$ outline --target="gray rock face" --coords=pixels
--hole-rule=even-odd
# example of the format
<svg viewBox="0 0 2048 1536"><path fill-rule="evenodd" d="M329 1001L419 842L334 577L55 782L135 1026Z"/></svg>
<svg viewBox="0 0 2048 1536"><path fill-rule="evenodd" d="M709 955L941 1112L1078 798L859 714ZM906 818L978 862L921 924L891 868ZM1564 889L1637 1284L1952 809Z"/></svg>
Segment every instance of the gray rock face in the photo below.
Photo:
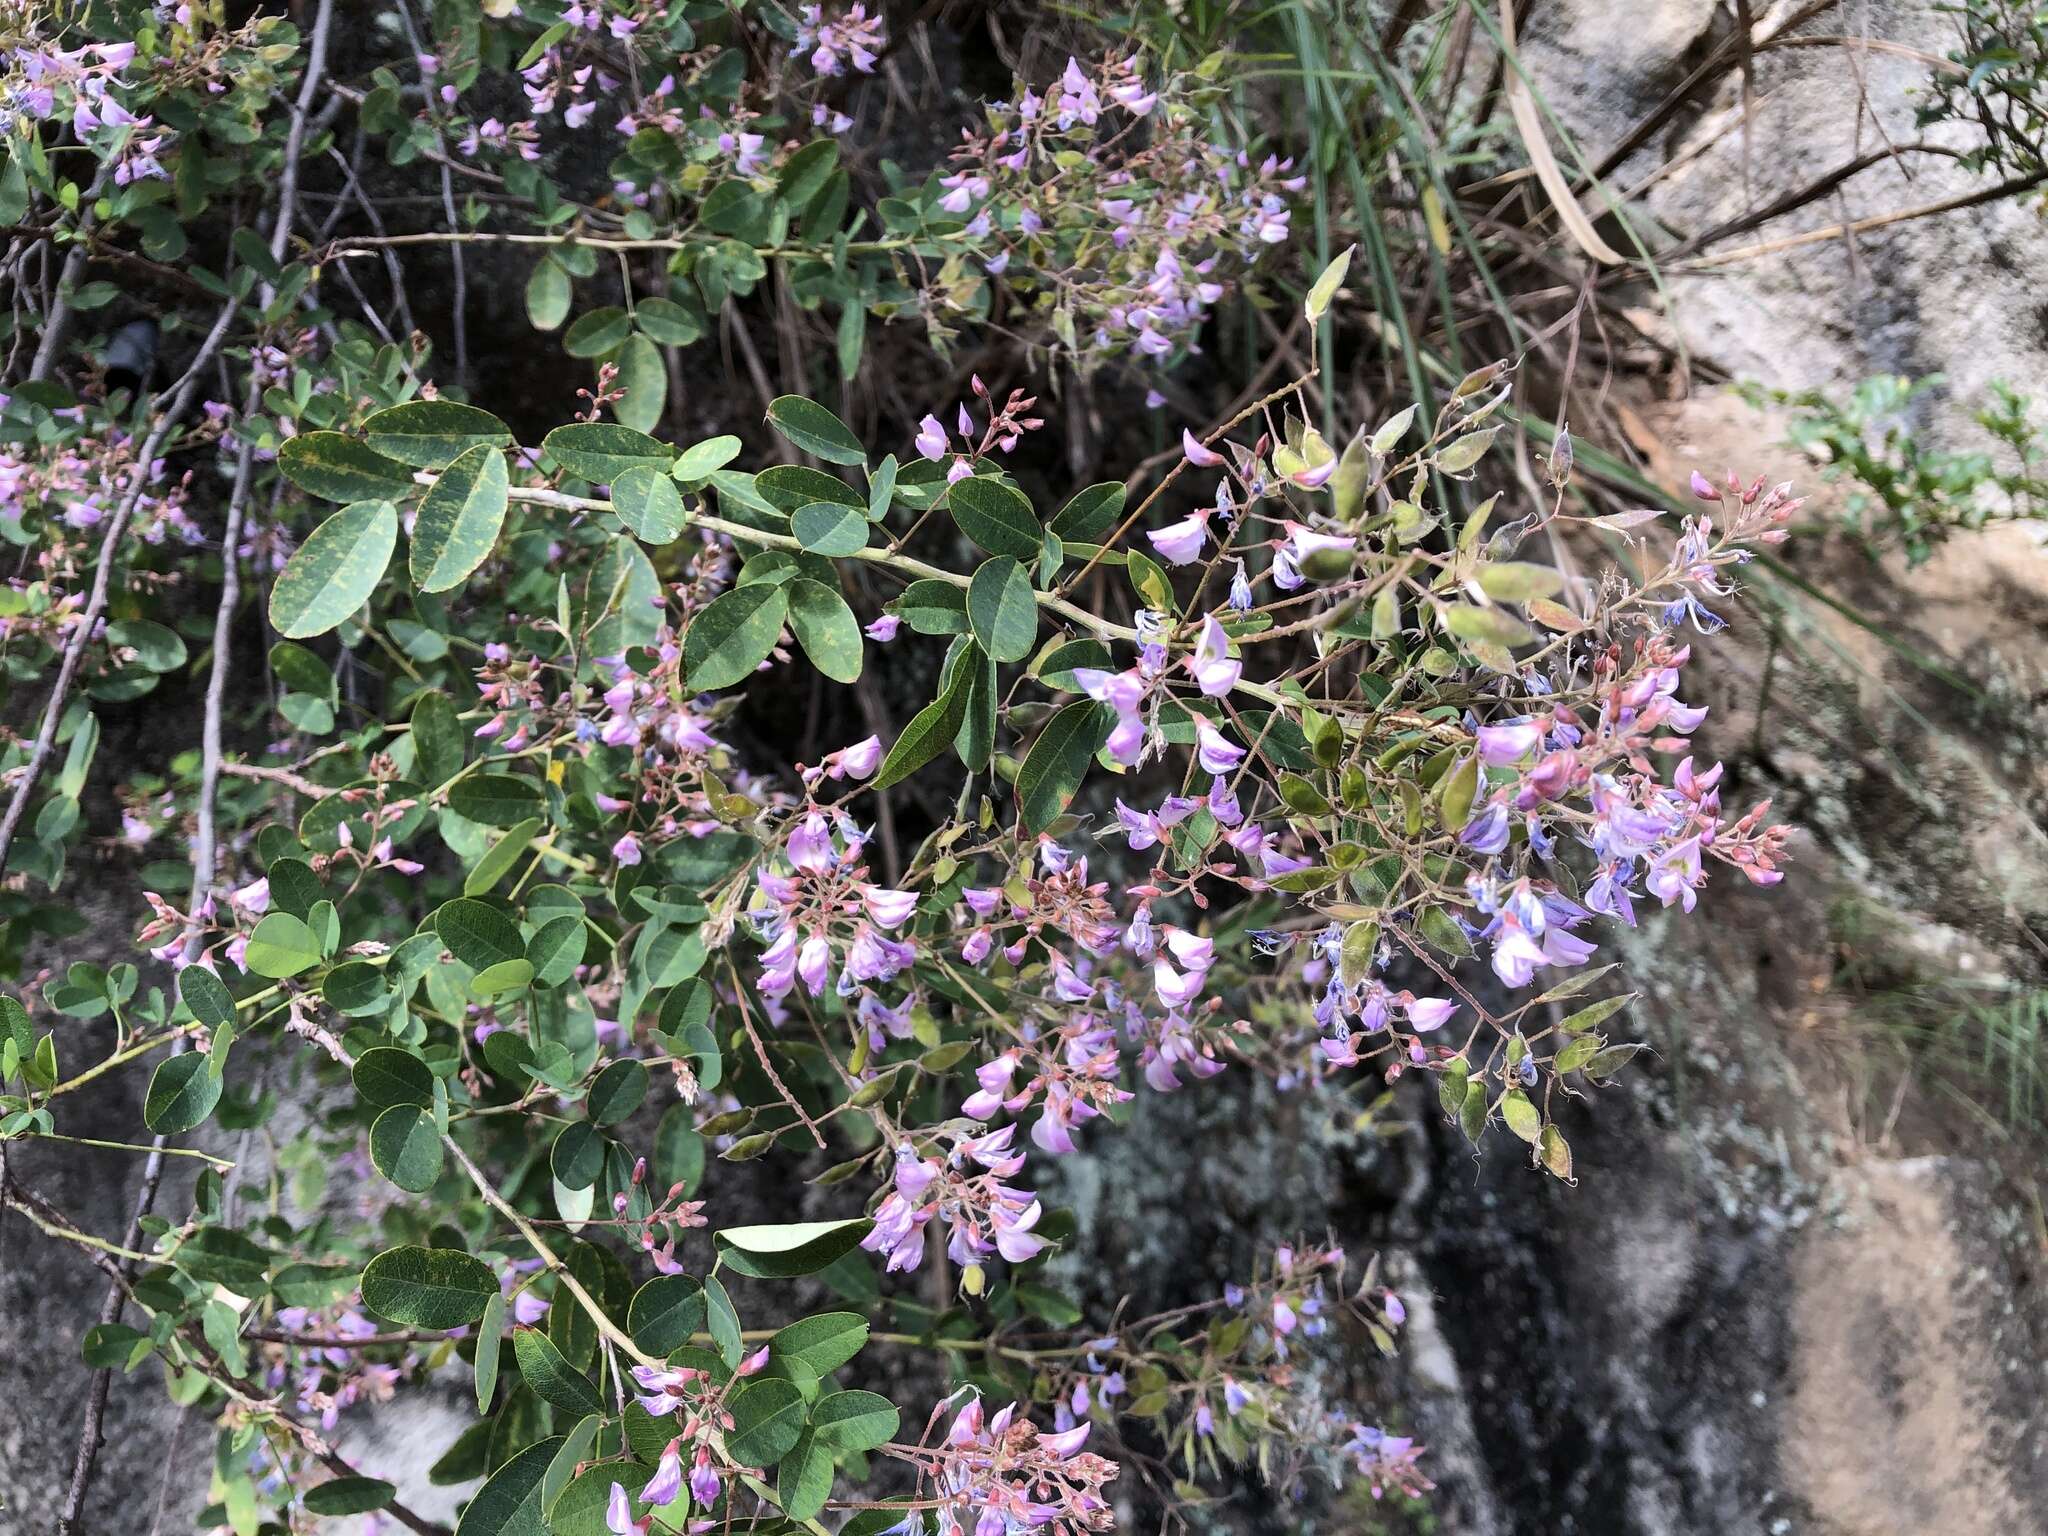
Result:
<svg viewBox="0 0 2048 1536"><path fill-rule="evenodd" d="M1915 126L1929 65L1958 44L1953 20L1914 0L1873 0L1832 8L1794 28L1785 25L1804 5L1756 3L1752 87L1745 99L1740 72L1723 72L1610 176L1611 188L1630 193L1671 164L1630 207L1653 250L1663 250L1812 187L1836 170L1876 151L1898 150L1797 211L1709 246L1705 266L1678 259L1666 276L1677 310L1663 325L1697 357L1731 375L1792 388L1840 384L1879 372L1946 376L1952 420L1995 378L2037 387L2048 342L2042 294L2048 283L2048 241L2042 238L2040 194L1877 227L1735 261L1731 252L1940 203L1993 185L1938 151L1969 149L1982 137L1958 125ZM1599 162L1732 32L1732 8L1705 0L1565 0L1536 7L1523 31L1526 66L1550 109L1572 134L1589 164Z"/></svg>

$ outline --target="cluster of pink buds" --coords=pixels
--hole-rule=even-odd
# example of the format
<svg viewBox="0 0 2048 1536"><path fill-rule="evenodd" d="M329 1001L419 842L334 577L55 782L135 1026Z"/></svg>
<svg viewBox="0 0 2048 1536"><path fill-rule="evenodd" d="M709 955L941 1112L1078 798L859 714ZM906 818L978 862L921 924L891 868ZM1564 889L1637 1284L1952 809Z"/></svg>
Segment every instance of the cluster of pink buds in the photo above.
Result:
<svg viewBox="0 0 2048 1536"><path fill-rule="evenodd" d="M947 474L949 484L976 473L976 462L999 450L1006 455L1015 449L1023 433L1043 427L1044 419L1026 414L1036 405L1036 398L1014 389L1000 410L992 408L990 392L978 374L972 376L971 387L983 409L988 411L985 426L977 430L975 416L964 403L957 406L955 424L961 446L956 450L945 425L933 413L923 416L914 444L920 456L933 463L950 461Z"/></svg>
<svg viewBox="0 0 2048 1536"><path fill-rule="evenodd" d="M1116 1519L1103 1491L1119 1474L1119 1464L1083 1449L1093 1426L1084 1423L1062 1432L1042 1433L1011 1404L989 1414L976 1396L957 1413L938 1445L891 1452L913 1463L939 1503L939 1530L950 1535L1001 1536L1013 1532L1044 1532L1048 1536L1068 1536L1113 1530ZM930 1437L947 1405L942 1403L933 1413L926 1432Z"/></svg>
<svg viewBox="0 0 2048 1536"><path fill-rule="evenodd" d="M685 1199L686 1185L678 1181L672 1185L658 1203L634 1225L638 1244L648 1255L659 1273L669 1275L683 1273L685 1268L674 1259L676 1243L687 1231L708 1226L708 1218L702 1214L705 1201ZM648 1167L647 1158L636 1158L630 1182L636 1192L645 1188ZM627 1191L619 1191L612 1196L614 1217L626 1219L633 1199Z"/></svg>
<svg viewBox="0 0 2048 1536"><path fill-rule="evenodd" d="M1034 941L1044 944L1057 966L1066 966L1069 973L1059 977L1063 990L1089 996L1087 984L1072 974L1072 966L1051 940L1061 934L1088 954L1100 956L1112 953L1121 934L1114 909L1107 900L1108 882L1089 880L1088 861L1048 838L1039 841L1036 869L1026 868L1010 884L1000 887L968 887L960 895L976 923L961 943L960 954L968 963L979 966L997 951L1009 964L1021 964ZM998 930L1010 936L998 947Z"/></svg>
<svg viewBox="0 0 2048 1536"><path fill-rule="evenodd" d="M723 1400L731 1384L715 1385L706 1372L691 1367L632 1366L635 1402L653 1418L675 1417L678 1432L666 1444L654 1473L638 1492L636 1498L650 1510L636 1521L627 1489L617 1481L610 1485L606 1525L613 1536L642 1536L653 1527L652 1510L671 1508L688 1490L688 1502L707 1513L718 1503L726 1474L734 1470L717 1452L717 1436L732 1429L734 1421ZM768 1352L765 1346L739 1364L734 1382L755 1375L767 1362ZM691 1524L693 1532L709 1526ZM685 1473L686 1454L691 1464Z"/></svg>

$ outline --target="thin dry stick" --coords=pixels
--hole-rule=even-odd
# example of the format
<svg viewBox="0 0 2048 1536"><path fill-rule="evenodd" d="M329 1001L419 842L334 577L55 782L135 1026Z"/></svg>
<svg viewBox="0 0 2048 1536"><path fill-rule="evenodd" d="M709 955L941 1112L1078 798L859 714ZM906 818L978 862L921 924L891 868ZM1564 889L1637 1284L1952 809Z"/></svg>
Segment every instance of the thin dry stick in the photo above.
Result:
<svg viewBox="0 0 2048 1536"><path fill-rule="evenodd" d="M736 997L739 1003L744 1029L755 1049L764 1071L784 1101L804 1124L819 1148L824 1148L826 1143L818 1127L785 1084L771 1060L763 1042L756 1030L749 1010L746 1005L744 990L735 969L728 962L728 973L733 983Z"/></svg>
<svg viewBox="0 0 2048 1536"><path fill-rule="evenodd" d="M321 800L337 792L333 789L317 784L290 770L270 766L233 763L222 763L218 765L219 772L230 777L280 784L309 799Z"/></svg>
<svg viewBox="0 0 2048 1536"><path fill-rule="evenodd" d="M1836 224L1792 236L1695 258L1674 269L1683 272L1730 264L1899 224L2015 197L2048 183L2048 170L1974 192L1933 203Z"/></svg>
<svg viewBox="0 0 2048 1536"><path fill-rule="evenodd" d="M104 1416L111 1385L111 1368L103 1367L94 1371L89 1387L86 1419L65 1500L55 1526L57 1536L71 1536L81 1515L98 1453L104 1441ZM146 1164L139 1193L123 1247L133 1251L142 1234L142 1223L153 1208L165 1163L160 1134ZM102 1328L117 1321L126 1303L126 1282L133 1269L133 1260L121 1259L97 1318Z"/></svg>
<svg viewBox="0 0 2048 1536"><path fill-rule="evenodd" d="M53 753L57 730L82 656L105 610L113 565L132 515L149 483L150 467L174 424L183 417L197 393L201 376L221 343L238 307L232 300L225 304L193 363L177 387L170 405L158 417L136 457L132 487L108 523L86 608L68 639L29 761L20 774L4 817L0 819L0 874L4 874L12 842L29 803Z"/></svg>
<svg viewBox="0 0 2048 1536"><path fill-rule="evenodd" d="M186 959L195 959L201 947L198 918L215 876L217 837L215 806L221 759L221 718L229 669L231 621L239 600L238 557L242 513L253 471L253 443L243 442L224 535L222 592L214 626L214 646L203 720L201 782L192 857L191 910L193 927L185 942ZM333 0L321 0L311 37L306 71L293 111L279 186L279 206L270 242L272 260L282 260L295 216L299 169L307 112L324 68ZM67 1496L56 1525L57 1536L72 1536L82 1511L104 1435L104 1416L110 1390L111 1367L95 1370L89 1389L86 1419ZM134 1249L158 1191L165 1162L165 1135L154 1136L135 1213L124 1246ZM99 1314L102 1326L117 1322L125 1305L129 1262L123 1260L121 1273L109 1287ZM254 415L261 402L261 386L252 369L246 416ZM260 290L260 308L269 309L276 291L266 283ZM101 576L111 561L111 549L103 551ZM174 1055L186 1047L182 1038L173 1045ZM153 455L144 453L143 468ZM194 378L203 365L194 364Z"/></svg>
<svg viewBox="0 0 2048 1536"><path fill-rule="evenodd" d="M54 366L69 326L71 311L70 297L91 253L90 235L97 220L95 209L111 170L104 164L80 200L81 214L77 233L78 238L62 267L29 376L32 381L46 380Z"/></svg>

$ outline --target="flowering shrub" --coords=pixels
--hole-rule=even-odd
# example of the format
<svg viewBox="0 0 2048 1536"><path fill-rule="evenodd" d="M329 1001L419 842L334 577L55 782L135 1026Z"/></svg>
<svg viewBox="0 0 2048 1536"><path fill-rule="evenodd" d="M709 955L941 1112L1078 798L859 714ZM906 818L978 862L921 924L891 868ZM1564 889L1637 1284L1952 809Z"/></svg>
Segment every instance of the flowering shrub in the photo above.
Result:
<svg viewBox="0 0 2048 1536"><path fill-rule="evenodd" d="M1936 7L1956 38L1945 58L1954 68L1932 72L1917 119L1923 125L1955 122L1972 128L1982 139L1968 151L1968 160L1975 168L1992 171L2034 185L2048 168L2048 110L2043 107L2043 86L2048 83L2048 17L2036 6L2009 0L1954 0Z"/></svg>
<svg viewBox="0 0 2048 1536"><path fill-rule="evenodd" d="M122 842L182 855L142 867L148 913L130 960L74 966L0 1002L0 1139L63 1141L78 1087L117 1067L147 1068L145 1199L125 1243L88 1234L10 1166L5 1201L100 1265L113 1291L82 1352L103 1373L159 1362L172 1395L220 1426L205 1527L371 1512L422 1532L437 1527L330 1435L353 1409L460 1370L479 1412L433 1475L478 1482L458 1531L1071 1532L1112 1529L1132 1450L1182 1467L1181 1501L1243 1465L1287 1489L1313 1471L1411 1495L1429 1486L1420 1446L1322 1397L1306 1364L1340 1322L1391 1349L1407 1315L1400 1296L1328 1243L1292 1243L1204 1302L1086 1317L1054 1267L1074 1218L1039 1193L1058 1159L1107 1134L1130 1100L1253 1072L1305 1093L1332 1077L1422 1075L1474 1143L1499 1123L1553 1176L1571 1179L1570 1105L1628 1062L1601 936L1648 904L1691 912L1714 872L1777 882L1786 830L1721 800L1721 769L1691 754L1690 638L1719 629L1741 563L1788 532L1790 488L1697 479L1688 513L1577 511L1568 436L1548 457L1546 499L1514 511L1480 490L1514 383L1504 364L1332 441L1308 420L1313 371L1181 436L1161 467L1039 498L1015 456L1051 430L1027 389L966 388L871 436L804 392L768 401L769 438L666 432L666 360L779 261L790 293L866 305L832 141L777 146L709 7L576 4L501 30L501 5L435 7L431 41L401 7L417 85L378 65L367 91L329 73L336 8L323 2L306 40L273 16L227 31L208 7L135 8L134 43L33 44L14 53L8 196L80 252L163 211L217 137L280 169L265 236L245 227L184 270L175 382L62 344L67 317L96 307L74 271L20 331L4 422L5 531L24 556L4 601L8 699L36 721L5 744L0 852L19 903L65 878L107 708L183 676L205 643L203 716L122 792ZM1134 62L1022 86L886 224L876 254L1011 273L1081 364L1123 349L1166 361L1192 348L1222 272L1285 238L1289 168L1214 149ZM619 234L552 242L526 292L536 319L562 325L600 253L673 249L667 292L577 314L567 349L600 365L574 416L525 433L438 374L425 339L329 309L353 259L400 237L305 236L324 82L400 164L481 165L541 223L567 208L542 177L553 132L612 131ZM280 1058L318 1086L320 1129L273 1161L292 1201L252 1214L242 1162L178 1139L266 1119L249 1064ZM813 751L763 731L748 710L801 676L865 691L884 666L914 705ZM867 10L808 8L789 41L818 91L875 66L888 32ZM1531 540L1588 528L1644 541L1635 574L1570 579ZM475 118L471 89L513 58L531 119ZM202 1163L188 1210L152 1211L166 1156ZM1344 307L1345 257L1307 289L1307 326ZM376 216L344 154L331 206ZM54 151L91 147L100 192L86 196Z"/></svg>
<svg viewBox="0 0 2048 1536"><path fill-rule="evenodd" d="M1913 380L1893 375L1875 375L1860 382L1846 397L1835 397L1820 391L1773 391L1748 383L1741 389L1752 406L1789 408L1787 441L1820 462L1826 480L1843 484L1843 524L1873 556L1897 545L1915 565L1954 534L2008 521L2036 521L2048 513L2048 456L2030 399L2004 382L1992 381L1973 419L1988 441L1987 448L1948 452L1933 448L1909 426L1908 417L1944 385L1939 375Z"/></svg>

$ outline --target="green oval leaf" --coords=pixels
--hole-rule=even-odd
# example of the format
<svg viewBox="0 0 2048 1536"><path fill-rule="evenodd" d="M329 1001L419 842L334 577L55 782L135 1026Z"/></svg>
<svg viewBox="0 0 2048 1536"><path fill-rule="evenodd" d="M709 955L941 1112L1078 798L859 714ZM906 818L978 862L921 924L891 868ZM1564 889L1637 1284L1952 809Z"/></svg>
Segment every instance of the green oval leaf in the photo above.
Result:
<svg viewBox="0 0 2048 1536"><path fill-rule="evenodd" d="M551 1172L557 1182L572 1190L590 1188L602 1171L605 1159L606 1141L593 1125L579 1121L565 1126L554 1142L550 1157Z"/></svg>
<svg viewBox="0 0 2048 1536"><path fill-rule="evenodd" d="M1034 559L1041 548L1044 533L1027 498L1018 489L991 478L971 477L953 484L947 497L957 526L976 544L991 555L1006 555L1021 561Z"/></svg>
<svg viewBox="0 0 2048 1536"><path fill-rule="evenodd" d="M401 1326L443 1331L478 1321L489 1299L500 1292L491 1268L469 1254L452 1249L403 1246L386 1251L372 1259L362 1274L361 1293L365 1306L376 1315Z"/></svg>
<svg viewBox="0 0 2048 1536"><path fill-rule="evenodd" d="M587 942L584 931L584 919L578 914L566 913L549 919L538 928L527 944L526 958L533 967L535 984L543 988L558 986L570 979L585 952Z"/></svg>
<svg viewBox="0 0 2048 1536"><path fill-rule="evenodd" d="M837 590L807 577L797 577L786 584L788 609L787 623L814 666L827 677L842 683L852 683L860 677L865 647L860 627L849 605Z"/></svg>
<svg viewBox="0 0 2048 1536"><path fill-rule="evenodd" d="M726 1451L736 1461L749 1466L767 1467L776 1463L794 1447L802 1434L806 1418L804 1398L794 1383L778 1377L762 1377L740 1386L727 1401L734 1425L726 1434Z"/></svg>
<svg viewBox="0 0 2048 1536"><path fill-rule="evenodd" d="M506 1307L502 1293L494 1293L488 1299L476 1332L476 1352L474 1364L474 1385L479 1414L489 1414L499 1372L501 1337Z"/></svg>
<svg viewBox="0 0 2048 1536"><path fill-rule="evenodd" d="M684 1275L668 1275L650 1281L636 1292L628 1310L628 1330L635 1344L646 1353L665 1357L688 1342L691 1336L704 1327L706 1311L702 1287L694 1278Z"/></svg>
<svg viewBox="0 0 2048 1536"><path fill-rule="evenodd" d="M778 432L800 449L827 462L845 465L864 465L866 455L860 440L827 408L804 397L788 395L773 400L768 409L768 419Z"/></svg>
<svg viewBox="0 0 2048 1536"><path fill-rule="evenodd" d="M654 465L636 464L622 472L611 486L611 499L614 510L638 538L656 546L670 544L680 535L685 525L685 509L675 481Z"/></svg>
<svg viewBox="0 0 2048 1536"><path fill-rule="evenodd" d="M425 592L441 592L459 585L491 554L502 528L508 504L509 479L504 455L495 446L481 445L469 449L448 465L422 501L414 526L409 554L409 569L414 581Z"/></svg>
<svg viewBox="0 0 2048 1536"><path fill-rule="evenodd" d="M409 467L338 431L313 431L286 439L278 449L277 462L286 479L320 499L346 503L402 498L416 489Z"/></svg>
<svg viewBox="0 0 2048 1536"><path fill-rule="evenodd" d="M811 1429L820 1443L837 1452L850 1453L870 1450L894 1438L899 1424L899 1411L888 1399L870 1391L843 1391L824 1396L813 1408L810 1418Z"/></svg>
<svg viewBox="0 0 2048 1536"><path fill-rule="evenodd" d="M470 994L480 1000L527 987L533 980L534 968L525 958L519 957L495 963L478 971L470 981Z"/></svg>
<svg viewBox="0 0 2048 1536"><path fill-rule="evenodd" d="M890 748L870 786L878 791L901 781L940 755L953 741L966 712L973 667L959 667L939 697L912 718Z"/></svg>
<svg viewBox="0 0 2048 1536"><path fill-rule="evenodd" d="M836 1312L809 1317L780 1329L770 1341L771 1356L798 1364L813 1377L823 1377L848 1362L858 1354L868 1340L871 1327L867 1319L854 1313Z"/></svg>
<svg viewBox="0 0 2048 1536"><path fill-rule="evenodd" d="M626 339L617 356L618 373L615 386L625 392L614 404L613 410L619 421L635 430L649 432L660 422L666 405L668 381L666 368L659 350L646 336L636 333Z"/></svg>
<svg viewBox="0 0 2048 1536"><path fill-rule="evenodd" d="M144 1119L150 1131L165 1135L188 1131L205 1121L222 1096L222 1079L212 1071L209 1056L195 1050L163 1060L154 1071L145 1096Z"/></svg>
<svg viewBox="0 0 2048 1536"><path fill-rule="evenodd" d="M1109 669L1112 658L1107 646L1092 637L1064 642L1052 647L1034 663L1033 671L1046 686L1066 692L1079 693L1082 689L1074 673L1079 668Z"/></svg>
<svg viewBox="0 0 2048 1536"><path fill-rule="evenodd" d="M601 1072L591 1086L586 1101L586 1114L592 1123L598 1125L614 1125L627 1119L644 1099L648 1084L648 1071L639 1060L629 1058L613 1062Z"/></svg>
<svg viewBox="0 0 2048 1536"><path fill-rule="evenodd" d="M321 985L321 997L336 1011L354 1017L370 1017L382 1012L389 1006L390 998L381 968L361 960L349 960L336 965L328 972Z"/></svg>
<svg viewBox="0 0 2048 1536"><path fill-rule="evenodd" d="M323 1516L343 1516L365 1513L385 1507L394 1499L397 1491L393 1484L381 1479L359 1476L346 1476L331 1479L308 1490L304 1497L305 1507L312 1513Z"/></svg>
<svg viewBox="0 0 2048 1536"><path fill-rule="evenodd" d="M364 424L369 448L405 465L432 470L441 469L480 446L505 449L515 441L509 428L495 416L474 406L443 400L417 400L375 412Z"/></svg>
<svg viewBox="0 0 2048 1536"><path fill-rule="evenodd" d="M415 775L427 788L437 788L461 769L465 760L467 733L461 725L455 705L444 693L430 692L422 696L413 711L410 736L414 755Z"/></svg>
<svg viewBox="0 0 2048 1536"><path fill-rule="evenodd" d="M830 1493L834 1463L830 1450L807 1429L790 1452L786 1454L777 1470L776 1497L786 1515L793 1521L811 1521L822 1511ZM849 312L862 315L861 309L853 308Z"/></svg>
<svg viewBox="0 0 2048 1536"><path fill-rule="evenodd" d="M738 436L723 435L692 445L678 456L670 470L673 478L686 485L702 481L723 468L739 455L743 445Z"/></svg>
<svg viewBox="0 0 2048 1536"><path fill-rule="evenodd" d="M373 1124L370 1139L371 1158L379 1171L396 1186L411 1193L422 1194L432 1188L442 1169L443 1149L431 1113L413 1104L400 1104L384 1110Z"/></svg>
<svg viewBox="0 0 2048 1536"><path fill-rule="evenodd" d="M638 300L635 307L634 319L636 326L655 342L667 346L687 346L700 339L704 332L702 317L683 305L657 295Z"/></svg>
<svg viewBox="0 0 2048 1536"><path fill-rule="evenodd" d="M1063 705L1033 743L1015 780L1020 819L1027 832L1041 832L1064 812L1077 791L1092 758L1108 738L1115 716L1110 707L1090 699Z"/></svg>
<svg viewBox="0 0 2048 1536"><path fill-rule="evenodd" d="M205 1283L224 1285L241 1297L261 1297L272 1254L239 1231L228 1228L212 1226L202 1228L177 1248L171 1263L189 1275Z"/></svg>
<svg viewBox="0 0 2048 1536"><path fill-rule="evenodd" d="M434 930L455 957L478 972L505 961L525 958L525 945L513 920L487 902L459 897L443 905L434 915Z"/></svg>
<svg viewBox="0 0 2048 1536"><path fill-rule="evenodd" d="M751 1278L786 1279L818 1272L853 1250L874 1224L863 1217L839 1221L790 1223L726 1228L714 1234L714 1242L727 1267Z"/></svg>
<svg viewBox="0 0 2048 1536"><path fill-rule="evenodd" d="M542 811L543 805L541 787L533 780L510 775L476 774L456 782L449 792L449 806L460 816L487 826L507 828L517 825Z"/></svg>
<svg viewBox="0 0 2048 1536"><path fill-rule="evenodd" d="M434 1079L425 1062L408 1050L389 1046L376 1046L361 1052L356 1058L352 1073L353 1084L360 1099L366 1104L380 1109L401 1105L428 1106L432 1105Z"/></svg>
<svg viewBox="0 0 2048 1536"><path fill-rule="evenodd" d="M232 996L217 974L201 965L193 965L179 972L177 986L179 996L195 1019L215 1031L232 1026L235 1018L236 1006Z"/></svg>
<svg viewBox="0 0 2048 1536"><path fill-rule="evenodd" d="M965 601L969 624L986 654L1000 662L1015 662L1028 656L1036 640L1038 625L1037 607L1028 573L1018 560L1005 556L985 561L975 572Z"/></svg>
<svg viewBox="0 0 2048 1536"><path fill-rule="evenodd" d="M488 893L521 860L543 823L540 817L528 817L512 827L485 852L464 877L463 894L469 898Z"/></svg>
<svg viewBox="0 0 2048 1536"><path fill-rule="evenodd" d="M784 586L757 583L739 586L717 597L694 619L684 637L683 658L686 686L694 691L709 691L729 687L750 676L772 651L782 631L789 604Z"/></svg>
<svg viewBox="0 0 2048 1536"><path fill-rule="evenodd" d="M543 1332L533 1328L518 1328L513 1333L515 1355L523 1381L545 1402L576 1417L605 1413L604 1404L590 1380L574 1368Z"/></svg>
<svg viewBox="0 0 2048 1536"><path fill-rule="evenodd" d="M306 923L288 913L272 912L259 921L246 946L244 964L251 973L271 979L282 979L297 975L319 963L323 957L320 943Z"/></svg>
<svg viewBox="0 0 2048 1536"><path fill-rule="evenodd" d="M863 510L835 502L812 502L798 508L791 518L791 531L806 550L830 557L850 557L866 547L871 525Z"/></svg>
<svg viewBox="0 0 2048 1536"><path fill-rule="evenodd" d="M569 275L551 258L544 256L529 279L525 291L525 301L529 320L535 329L545 332L558 328L566 318L572 303L572 289Z"/></svg>
<svg viewBox="0 0 2048 1536"><path fill-rule="evenodd" d="M811 467L802 465L776 465L754 476L755 491L772 506L786 513L792 513L803 505L816 501L837 502L859 509L865 509L865 498L837 477Z"/></svg>
<svg viewBox="0 0 2048 1536"><path fill-rule="evenodd" d="M546 1529L543 1508L543 1480L563 1440L554 1436L523 1449L500 1466L466 1506L456 1528L455 1536L542 1536Z"/></svg>
<svg viewBox="0 0 2048 1536"><path fill-rule="evenodd" d="M386 570L396 544L398 525L396 509L389 501L359 501L328 517L290 558L272 588L269 605L270 621L283 637L299 639L327 632L348 619L366 603Z"/></svg>
<svg viewBox="0 0 2048 1536"><path fill-rule="evenodd" d="M889 608L898 615L917 633L927 635L946 635L966 633L969 627L965 605L965 592L954 584L934 578L922 578L909 584Z"/></svg>
<svg viewBox="0 0 2048 1536"><path fill-rule="evenodd" d="M556 428L543 439L542 450L569 473L594 484L612 484L625 469L646 464L666 473L674 457L670 447L643 433L617 424L578 422Z"/></svg>
<svg viewBox="0 0 2048 1536"><path fill-rule="evenodd" d="M571 325L562 340L563 350L573 357L582 358L600 357L621 346L630 334L630 321L624 309L616 306L605 306L585 312Z"/></svg>
<svg viewBox="0 0 2048 1536"><path fill-rule="evenodd" d="M1100 539L1112 529L1121 515L1126 501L1126 487L1120 480L1092 485L1077 493L1052 520L1050 531L1064 542L1092 542Z"/></svg>

